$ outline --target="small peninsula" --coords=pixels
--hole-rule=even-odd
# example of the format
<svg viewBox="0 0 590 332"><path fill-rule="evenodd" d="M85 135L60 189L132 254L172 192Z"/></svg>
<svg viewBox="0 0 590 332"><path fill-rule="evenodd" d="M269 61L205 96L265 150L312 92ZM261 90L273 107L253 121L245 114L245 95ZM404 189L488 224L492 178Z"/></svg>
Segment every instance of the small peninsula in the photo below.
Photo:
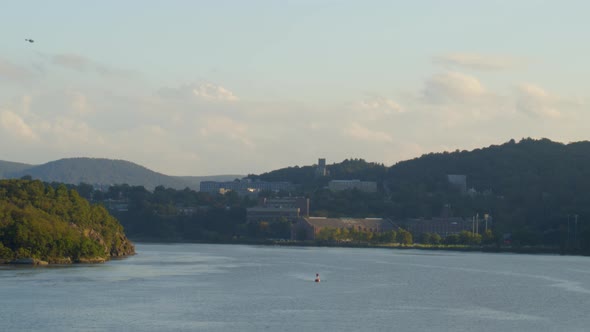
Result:
<svg viewBox="0 0 590 332"><path fill-rule="evenodd" d="M20 180L0 180L0 263L27 264L41 265L48 264L93 263L103 262L111 258L132 255L136 252L134 246L126 236L121 225L103 206L91 204L74 190L69 190L63 183L53 186L37 180L18 179Z"/></svg>

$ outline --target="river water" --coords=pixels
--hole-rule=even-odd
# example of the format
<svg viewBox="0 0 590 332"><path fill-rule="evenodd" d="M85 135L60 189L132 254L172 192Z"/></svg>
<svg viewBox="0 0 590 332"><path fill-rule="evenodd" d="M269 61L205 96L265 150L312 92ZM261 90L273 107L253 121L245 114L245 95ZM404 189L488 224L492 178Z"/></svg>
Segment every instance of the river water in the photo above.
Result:
<svg viewBox="0 0 590 332"><path fill-rule="evenodd" d="M5 331L397 331L590 331L590 258L542 255L493 254L384 249L274 247L233 245L177 244L138 244L136 256L103 264L56 267L0 267L0 330ZM318 272L322 280L319 284L312 281Z"/></svg>

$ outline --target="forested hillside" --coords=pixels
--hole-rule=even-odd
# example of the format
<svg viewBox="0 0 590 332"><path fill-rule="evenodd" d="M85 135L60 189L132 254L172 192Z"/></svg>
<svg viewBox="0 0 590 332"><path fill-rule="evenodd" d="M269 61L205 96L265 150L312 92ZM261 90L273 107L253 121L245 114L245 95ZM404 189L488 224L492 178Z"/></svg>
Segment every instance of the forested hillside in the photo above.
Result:
<svg viewBox="0 0 590 332"><path fill-rule="evenodd" d="M522 139L471 151L460 151L429 154L388 167L359 159L349 159L327 166L328 176L316 176L316 166L291 167L248 177L268 181L288 181L296 184L296 191L275 193L261 192L260 196L305 196L310 198L311 215L331 217L386 217L399 222L413 218L428 219L443 216L452 216L470 220L475 216L491 215L490 226L493 234L486 239L488 243L508 243L519 246L540 245L560 248L561 252L590 252L590 142L563 144L546 140ZM134 186L126 184L112 186L107 190L97 190L90 185L83 183L73 187L84 197L111 209L133 237L144 240L187 241L230 241L236 238L256 239L288 237L288 227L282 224L268 223L249 224L246 220L246 208L256 205L256 197L240 196L231 191L223 195L196 192L188 189L178 190L158 185L152 192L141 185ZM355 179L378 182L377 192L367 193L357 190L331 191L325 187L331 179ZM466 188L461 189L449 183L447 176L451 174L466 176ZM416 239L421 238L421 234L413 234Z"/></svg>
<svg viewBox="0 0 590 332"><path fill-rule="evenodd" d="M322 215L343 216L386 216L394 219L417 218L430 218L450 213L455 216L467 218L477 215L490 214L494 220L494 230L499 237L508 233L515 243L530 244L548 244L579 248L585 246L590 250L590 235L590 141L565 144L543 139L538 140L527 138L515 143L514 139L506 143L473 150L426 154L418 158L400 162L388 168L381 165L354 159L326 166L330 175L323 177L314 176L315 166L285 168L257 176L263 180L288 181L299 184L300 193L312 197L312 210ZM377 181L380 189L378 194L348 193L334 193L320 188L332 179L356 179ZM452 174L466 175L468 191L463 192L449 183L447 176Z"/></svg>
<svg viewBox="0 0 590 332"><path fill-rule="evenodd" d="M13 162L0 160L0 179L9 177L13 174L23 171L29 168L33 167L33 165L22 163Z"/></svg>
<svg viewBox="0 0 590 332"><path fill-rule="evenodd" d="M523 242L532 244L543 243L567 243L572 246L579 246L581 238L587 237L590 224L590 142L563 144L544 139L540 140L524 139L517 143L513 141L497 146L469 151L429 154L413 160L401 162L391 167L384 181L393 194L392 200L403 205L396 213L406 216L436 215L445 204L450 205L454 214L460 216L488 213L494 217L497 232L510 233ZM450 185L446 178L446 174L463 174L467 176L467 187L471 189L466 193L460 193Z"/></svg>
<svg viewBox="0 0 590 332"><path fill-rule="evenodd" d="M36 180L0 180L0 261L9 261L20 258L36 258L44 261L64 263L80 261L100 261L115 256L129 255L134 253L134 246L126 237L120 224L103 206L91 205L74 190L69 190L62 184L55 188Z"/></svg>
<svg viewBox="0 0 590 332"><path fill-rule="evenodd" d="M7 173L11 178L18 178L28 175L35 179L47 182L55 182L73 184L86 183L103 185L107 186L115 184L120 184L141 185L149 190L153 190L156 186L161 185L172 188L179 189L183 189L190 186L190 182L184 180L179 178L166 175L152 171L144 167L128 161L97 158L69 158L50 162L22 170L17 172Z"/></svg>
<svg viewBox="0 0 590 332"><path fill-rule="evenodd" d="M107 188L112 185L121 184L127 184L137 186L142 186L149 190L153 190L157 186L163 186L168 188L181 189L189 188L197 191L201 181L228 181L244 177L240 175L187 176L171 176L152 171L142 166L128 161L99 158L69 158L49 162L41 165L33 165L4 161L0 161L0 178L20 178L27 176L46 182L52 182L79 185L81 182Z"/></svg>

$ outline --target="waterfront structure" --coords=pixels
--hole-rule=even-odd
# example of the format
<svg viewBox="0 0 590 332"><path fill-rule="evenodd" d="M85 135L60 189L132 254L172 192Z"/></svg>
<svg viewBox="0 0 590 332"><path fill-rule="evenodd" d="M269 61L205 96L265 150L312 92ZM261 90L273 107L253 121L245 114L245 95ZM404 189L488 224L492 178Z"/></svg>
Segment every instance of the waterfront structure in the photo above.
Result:
<svg viewBox="0 0 590 332"><path fill-rule="evenodd" d="M317 234L324 228L331 228L352 230L366 232L381 233L393 230L397 230L398 228L390 219L384 218L337 218L315 217L305 217L303 218L299 218L292 228L291 239L296 240L314 240Z"/></svg>
<svg viewBox="0 0 590 332"><path fill-rule="evenodd" d="M361 181L357 179L352 180L332 180L328 182L328 188L333 191L340 191L344 190L357 189L363 192L377 192L377 183L373 181Z"/></svg>
<svg viewBox="0 0 590 332"><path fill-rule="evenodd" d="M258 206L268 207L283 208L299 208L301 216L309 216L310 204L310 199L305 197L278 197L274 198L260 198Z"/></svg>

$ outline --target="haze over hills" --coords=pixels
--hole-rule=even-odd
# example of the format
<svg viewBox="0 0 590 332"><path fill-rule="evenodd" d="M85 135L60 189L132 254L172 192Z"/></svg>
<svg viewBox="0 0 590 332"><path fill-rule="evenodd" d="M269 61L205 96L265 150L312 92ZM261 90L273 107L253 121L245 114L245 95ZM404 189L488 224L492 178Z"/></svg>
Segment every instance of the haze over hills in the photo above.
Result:
<svg viewBox="0 0 590 332"><path fill-rule="evenodd" d="M152 190L157 186L163 186L167 188L181 189L188 188L198 191L200 181L209 180L225 181L243 177L242 175L192 176L170 176L150 170L142 166L128 161L99 158L66 158L39 165L31 165L4 161L0 161L0 176L6 178L19 178L27 175L46 182L56 182L72 184L86 183L96 185L128 184L132 186L144 186L147 190Z"/></svg>
<svg viewBox="0 0 590 332"><path fill-rule="evenodd" d="M279 169L257 175L247 176L253 180L276 181L287 181L304 186L325 185L329 179L358 179L383 183L392 189L403 184L412 187L423 185L430 187L443 185L446 181L446 174L467 174L469 187L474 187L478 190L491 190L500 194L513 189L515 176L530 185L542 183L546 192L551 192L564 186L573 186L574 179L584 178L588 175L590 164L590 142L585 141L565 144L546 139L536 140L528 138L517 142L513 140L500 145L494 145L471 151L461 151L438 153L430 153L414 159L399 162L392 166L356 159L352 159L327 165L329 176L318 178L315 174L315 166L298 166ZM143 186L150 191L160 185L168 188L179 189L190 188L198 191L200 181L231 181L244 175L190 176L169 176L128 161L97 158L69 158L50 162L40 165L34 165L5 161L0 161L0 178L19 178L26 175L48 182L59 182L71 184L86 183L96 185L128 184L132 186Z"/></svg>
<svg viewBox="0 0 590 332"><path fill-rule="evenodd" d="M23 170L33 167L34 165L27 164L0 160L0 179L11 177L4 174L7 174L16 173Z"/></svg>

